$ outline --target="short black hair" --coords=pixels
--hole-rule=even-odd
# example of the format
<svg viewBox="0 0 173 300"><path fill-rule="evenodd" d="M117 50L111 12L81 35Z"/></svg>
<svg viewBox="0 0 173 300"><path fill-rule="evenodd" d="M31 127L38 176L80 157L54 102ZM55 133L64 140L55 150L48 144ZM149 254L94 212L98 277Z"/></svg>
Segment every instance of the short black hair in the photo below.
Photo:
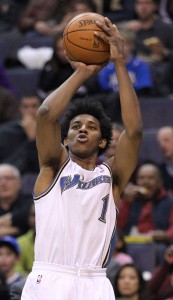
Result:
<svg viewBox="0 0 173 300"><path fill-rule="evenodd" d="M146 283L142 275L142 273L140 269L133 263L128 263L119 267L119 268L115 276L114 285L113 287L117 297L121 297L123 296L119 290L118 282L122 271L126 268L132 268L136 272L139 282L138 291L139 299L142 300L149 299L149 291Z"/></svg>
<svg viewBox="0 0 173 300"><path fill-rule="evenodd" d="M95 100L87 97L85 98L74 99L69 106L65 114L61 124L62 126L62 141L67 137L70 124L71 120L78 115L83 114L88 114L94 116L100 123L100 129L102 137L102 138L106 139L107 143L105 148L103 149L99 149L99 155L101 155L109 146L111 140L112 134L112 126L110 118L106 115L101 104L97 101L93 101Z"/></svg>

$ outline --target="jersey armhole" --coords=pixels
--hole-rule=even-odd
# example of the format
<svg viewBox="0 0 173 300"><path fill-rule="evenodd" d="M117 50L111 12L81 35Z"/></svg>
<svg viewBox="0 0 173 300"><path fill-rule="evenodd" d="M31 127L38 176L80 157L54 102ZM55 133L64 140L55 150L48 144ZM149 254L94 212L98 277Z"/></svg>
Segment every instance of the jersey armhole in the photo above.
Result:
<svg viewBox="0 0 173 300"><path fill-rule="evenodd" d="M53 188L57 181L59 177L63 170L69 162L70 160L69 156L64 163L62 165L60 169L57 173L52 181L52 182L48 188L42 193L40 194L35 194L33 191L33 200L36 201L40 200L43 197L49 193L52 188Z"/></svg>

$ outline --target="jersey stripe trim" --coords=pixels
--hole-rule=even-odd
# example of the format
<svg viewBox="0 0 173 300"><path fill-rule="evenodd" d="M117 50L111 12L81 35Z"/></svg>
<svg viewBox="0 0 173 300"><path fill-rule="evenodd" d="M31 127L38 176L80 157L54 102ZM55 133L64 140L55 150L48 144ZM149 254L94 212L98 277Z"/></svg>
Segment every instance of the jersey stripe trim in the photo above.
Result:
<svg viewBox="0 0 173 300"><path fill-rule="evenodd" d="M63 164L53 180L53 181L49 187L45 190L46 191L42 193L39 195L35 195L33 192L33 200L38 200L48 194L52 188L53 188L57 181L59 177L63 170L66 166L70 160L70 158L68 158Z"/></svg>
<svg viewBox="0 0 173 300"><path fill-rule="evenodd" d="M101 163L106 166L110 172L112 178L112 170L110 166L105 162Z"/></svg>
<svg viewBox="0 0 173 300"><path fill-rule="evenodd" d="M107 267L112 257L115 245L116 235L116 222L115 224L112 235L109 246L107 253L103 262L102 267L105 268Z"/></svg>

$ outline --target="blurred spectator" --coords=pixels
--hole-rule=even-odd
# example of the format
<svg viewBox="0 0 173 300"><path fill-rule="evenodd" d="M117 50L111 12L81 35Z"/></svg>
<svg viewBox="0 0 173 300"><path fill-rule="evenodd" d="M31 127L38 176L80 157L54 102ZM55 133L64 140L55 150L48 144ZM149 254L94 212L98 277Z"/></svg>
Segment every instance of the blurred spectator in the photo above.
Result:
<svg viewBox="0 0 173 300"><path fill-rule="evenodd" d="M113 22L118 22L132 19L134 16L134 6L135 0L130 0L126 1L120 0L103 0L103 14L107 17Z"/></svg>
<svg viewBox="0 0 173 300"><path fill-rule="evenodd" d="M157 137L158 143L162 152L164 156L164 158L162 162L159 166L162 174L164 186L166 189L167 190L173 195L173 127L169 126L165 126L160 128L157 133Z"/></svg>
<svg viewBox="0 0 173 300"><path fill-rule="evenodd" d="M36 27L38 22L42 21L47 22L55 22L57 8L58 2L57 0L51 0L47 1L43 0L30 0L27 6L21 15L18 21L18 25L20 30L24 33L28 33L33 36L35 36L37 32Z"/></svg>
<svg viewBox="0 0 173 300"><path fill-rule="evenodd" d="M20 249L16 239L14 237L10 236L6 236L2 238L0 238L0 269L5 273L7 284L10 290L11 285L15 282L17 282L21 280L22 278L21 274L15 271L15 266L17 263L20 257Z"/></svg>
<svg viewBox="0 0 173 300"><path fill-rule="evenodd" d="M151 66L154 85L154 89L153 91L154 95L167 95L172 93L173 85L172 75L173 61L173 26L164 22L159 18L158 13L158 9L157 0L136 0L135 9L138 19L136 20L125 22L125 27L135 31L136 33L136 52L139 57L145 61L150 62Z"/></svg>
<svg viewBox="0 0 173 300"><path fill-rule="evenodd" d="M149 288L152 296L152 300L156 300L165 299L169 300L173 299L173 245L172 245L167 248L167 249L165 253L164 260L164 262L159 266L155 269L151 279L149 283Z"/></svg>
<svg viewBox="0 0 173 300"><path fill-rule="evenodd" d="M119 206L119 214L117 220L117 227L122 230L125 234L132 235L146 235L151 237L153 241L157 243L156 252L156 264L160 263L163 259L163 254L167 246L173 239L173 198L166 191L163 186L163 182L159 168L153 164L144 164L139 167L137 172L136 185L132 184L133 183L128 184L123 194L122 199Z"/></svg>
<svg viewBox="0 0 173 300"><path fill-rule="evenodd" d="M87 12L96 12L96 6L93 0L74 0L76 1L72 1L71 8L71 10L66 12L66 13L63 17L60 22L57 22L53 24L48 23L44 22L38 22L35 27L37 31L44 35L49 36L54 36L60 32L62 32L69 21L74 17L79 14Z"/></svg>
<svg viewBox="0 0 173 300"><path fill-rule="evenodd" d="M150 300L149 291L147 287L146 283L143 278L142 275L141 271L137 269L137 267L133 264L125 264L119 269L115 278L114 288L116 299L117 300L121 300L119 299L126 300Z"/></svg>
<svg viewBox="0 0 173 300"><path fill-rule="evenodd" d="M0 269L0 299L5 300L10 300L10 297L8 285L7 285L5 273Z"/></svg>
<svg viewBox="0 0 173 300"><path fill-rule="evenodd" d="M51 60L46 63L42 71L40 76L40 80L38 88L39 88L38 93L42 99L43 99L48 96L48 94L54 90L64 82L74 71L71 66L68 62L64 52L63 41L62 33L59 33L55 38L53 48L53 55ZM94 94L99 92L99 85L97 80L97 76L92 76L92 78L88 80L82 85L78 91L77 96L93 95Z"/></svg>
<svg viewBox="0 0 173 300"><path fill-rule="evenodd" d="M0 87L2 87L6 89L13 94L16 95L16 93L15 89L10 82L10 81L6 73L6 71L2 64L0 64Z"/></svg>
<svg viewBox="0 0 173 300"><path fill-rule="evenodd" d="M99 161L98 162L100 163L104 161L106 161L112 157L115 153L115 149L119 138L123 130L123 126L121 124L117 123L112 123L112 136L110 144L107 150L99 157Z"/></svg>
<svg viewBox="0 0 173 300"><path fill-rule="evenodd" d="M20 247L21 251L20 260L16 266L16 270L25 276L28 275L32 268L34 259L34 251L35 231L35 209L34 204L33 204L30 209L28 215L28 224L30 229L29 230L27 233L23 235L18 238L18 243Z"/></svg>
<svg viewBox="0 0 173 300"><path fill-rule="evenodd" d="M22 97L19 108L20 114L20 118L6 123L5 125L0 128L0 163L9 163L15 165L19 169L22 174L29 173L37 173L39 169L38 162L38 156L37 154L35 137L36 133L36 114L41 102L40 98L34 94L29 96Z"/></svg>
<svg viewBox="0 0 173 300"><path fill-rule="evenodd" d="M16 119L18 116L18 105L17 100L13 94L6 89L1 87L0 88L0 126L1 126L5 123L12 120Z"/></svg>
<svg viewBox="0 0 173 300"><path fill-rule="evenodd" d="M161 18L165 23L172 24L173 22L173 1L171 0L160 0L159 3L159 14Z"/></svg>
<svg viewBox="0 0 173 300"><path fill-rule="evenodd" d="M26 280L25 278L17 282L12 284L10 290L10 300L21 300L22 291Z"/></svg>
<svg viewBox="0 0 173 300"><path fill-rule="evenodd" d="M123 265L128 263L132 263L133 261L132 257L131 256L127 254L127 247L123 233L121 231L117 230L116 239L115 247L114 252L112 258L112 259L115 263L115 260L119 265Z"/></svg>
<svg viewBox="0 0 173 300"><path fill-rule="evenodd" d="M27 232L29 228L27 220L28 212L32 204L32 194L26 195L23 194L21 188L21 179L20 174L17 168L11 165L5 164L0 164L0 236L11 235L18 236Z"/></svg>
<svg viewBox="0 0 173 300"><path fill-rule="evenodd" d="M133 260L131 256L127 254L127 246L125 241L124 236L121 231L117 230L116 235L116 239L115 246L112 258L107 268L107 275L113 286L115 278L117 272L120 267L121 266L128 263L133 263Z"/></svg>
<svg viewBox="0 0 173 300"><path fill-rule="evenodd" d="M39 94L43 99L51 92L57 88L57 86L61 85L65 80L67 78L73 73L73 70L71 66L68 62L67 60L64 52L63 41L62 33L60 33L54 38L53 49L53 55L51 59L45 65L41 73L40 77L39 86L38 85L39 90Z"/></svg>
<svg viewBox="0 0 173 300"><path fill-rule="evenodd" d="M148 63L144 62L139 58L134 55L135 45L135 35L133 31L127 30L120 30L121 34L124 39L124 55L128 72L135 89L138 94L149 94L151 93L152 85L152 79L150 67ZM108 92L113 91L118 91L118 82L117 77L114 66L112 62L109 62L98 74L99 81L101 89Z"/></svg>
<svg viewBox="0 0 173 300"><path fill-rule="evenodd" d="M12 30L12 29L16 27L19 15L20 15L20 7L22 8L16 0L1 0L0 3L0 33L8 32Z"/></svg>

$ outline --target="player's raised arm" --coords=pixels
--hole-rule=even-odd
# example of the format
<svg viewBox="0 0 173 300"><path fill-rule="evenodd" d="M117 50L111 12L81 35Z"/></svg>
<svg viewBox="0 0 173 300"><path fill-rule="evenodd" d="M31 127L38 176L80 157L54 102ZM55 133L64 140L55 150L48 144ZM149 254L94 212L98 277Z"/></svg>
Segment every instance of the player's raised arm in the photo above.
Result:
<svg viewBox="0 0 173 300"><path fill-rule="evenodd" d="M61 131L60 126L58 122L58 117L60 117L67 107L70 101L76 92L83 83L86 80L93 74L99 70L100 70L101 66L92 65L87 67L85 64L77 62L71 62L72 66L75 70L71 77L70 77L57 89L48 96L44 101L40 107L38 111L37 118L37 144L40 166L60 165L67 158L67 153L65 149L61 144Z"/></svg>
<svg viewBox="0 0 173 300"><path fill-rule="evenodd" d="M118 31L116 26L114 25L106 18L105 20L108 25L107 27L103 24L97 24L105 30L106 36L100 32L95 34L99 36L104 39L109 43L110 47L110 59L114 62L116 70L119 85L119 89L121 108L123 124L125 129L122 133L116 148L116 152L114 157L110 161L114 178L116 183L118 187L118 192L117 199L120 194L125 186L135 167L137 162L139 149L141 143L142 135L142 122L139 104L138 99L135 92L127 71L123 53L123 48L124 42Z"/></svg>

